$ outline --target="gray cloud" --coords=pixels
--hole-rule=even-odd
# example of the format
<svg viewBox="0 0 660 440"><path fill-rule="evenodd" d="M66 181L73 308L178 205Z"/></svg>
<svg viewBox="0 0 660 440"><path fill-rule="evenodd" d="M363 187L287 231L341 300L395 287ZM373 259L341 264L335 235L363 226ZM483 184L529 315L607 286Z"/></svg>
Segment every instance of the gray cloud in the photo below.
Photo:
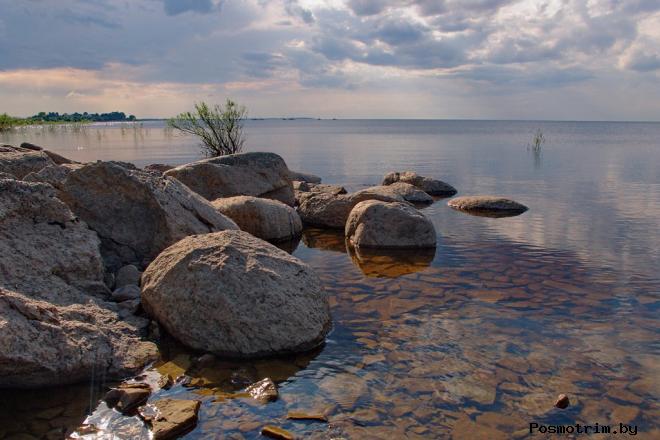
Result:
<svg viewBox="0 0 660 440"><path fill-rule="evenodd" d="M171 16L181 14L190 11L204 14L211 12L214 8L214 3L210 0L163 0L164 8L166 14Z"/></svg>

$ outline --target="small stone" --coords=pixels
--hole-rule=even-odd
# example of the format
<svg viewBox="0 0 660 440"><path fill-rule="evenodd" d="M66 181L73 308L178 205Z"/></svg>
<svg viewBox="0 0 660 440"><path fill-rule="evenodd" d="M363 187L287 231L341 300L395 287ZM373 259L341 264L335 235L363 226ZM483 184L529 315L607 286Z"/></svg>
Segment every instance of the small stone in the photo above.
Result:
<svg viewBox="0 0 660 440"><path fill-rule="evenodd" d="M314 413L298 412L292 411L287 414L286 418L293 420L313 420L323 422L328 422L327 418L324 414L318 413Z"/></svg>
<svg viewBox="0 0 660 440"><path fill-rule="evenodd" d="M278 397L278 393L277 388L274 382L269 378L265 378L249 386L246 390L254 399L262 403L267 403L267 402L276 400Z"/></svg>
<svg viewBox="0 0 660 440"><path fill-rule="evenodd" d="M105 401L108 406L116 409L123 414L130 414L138 407L144 404L147 400L151 393L149 384L137 383L135 384L121 384L120 386L109 391L104 398Z"/></svg>
<svg viewBox="0 0 660 440"><path fill-rule="evenodd" d="M119 269L116 274L116 280L115 287L119 288L130 285L140 286L140 281L141 273L138 268L134 265L126 265Z"/></svg>
<svg viewBox="0 0 660 440"><path fill-rule="evenodd" d="M118 304L119 311L119 315L122 319L132 315L136 314L139 309L140 305L140 299L134 299L130 300L123 301Z"/></svg>
<svg viewBox="0 0 660 440"><path fill-rule="evenodd" d="M174 382L174 380L170 374L164 374L166 375L162 375L158 381L158 386L162 389L166 389L164 390L170 389Z"/></svg>
<svg viewBox="0 0 660 440"><path fill-rule="evenodd" d="M175 438L189 431L195 427L197 423L200 402L196 400L187 400L161 399L151 403L148 408L141 409L140 414L144 413L147 419L144 420L151 426L154 440L165 440Z"/></svg>
<svg viewBox="0 0 660 440"><path fill-rule="evenodd" d="M130 300L139 299L141 295L141 289L136 285L127 285L115 289L112 293L112 299L117 302L121 302Z"/></svg>
<svg viewBox="0 0 660 440"><path fill-rule="evenodd" d="M564 394L560 394L557 399L554 405L558 408L563 409L567 408L569 406L570 402L568 396Z"/></svg>
<svg viewBox="0 0 660 440"><path fill-rule="evenodd" d="M276 439L285 440L294 440L295 438L293 434L281 428L274 426L269 425L262 428L261 433L262 435Z"/></svg>

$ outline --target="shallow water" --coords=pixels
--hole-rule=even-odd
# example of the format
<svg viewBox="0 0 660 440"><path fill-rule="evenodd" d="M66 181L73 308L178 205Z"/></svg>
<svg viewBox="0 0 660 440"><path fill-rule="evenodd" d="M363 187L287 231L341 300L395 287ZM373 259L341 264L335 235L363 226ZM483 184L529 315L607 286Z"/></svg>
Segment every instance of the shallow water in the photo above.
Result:
<svg viewBox="0 0 660 440"><path fill-rule="evenodd" d="M326 183L341 183L351 190L378 183L386 171L410 169L448 181L463 195L488 193L509 196L531 208L523 216L505 218L475 217L449 209L442 199L422 211L435 223L439 244L434 254L366 255L347 251L341 233L307 229L294 254L312 266L322 278L332 300L334 327L325 346L317 352L289 359L235 364L222 362L202 367L194 364L186 350L166 344L167 362L159 370L201 378L190 388L179 385L158 394L202 399L199 426L185 438L260 438L259 429L266 424L281 426L300 436L357 438L526 438L530 423L637 425L640 438L660 438L660 369L659 365L660 243L660 123L619 123L448 121L298 121L250 121L247 126L249 150L269 150L283 155L290 168L319 174ZM193 139L174 135L157 122L140 125L89 126L83 130L31 129L0 137L0 142L31 141L78 160L111 159L146 163L184 163L199 157ZM71 428L83 421L88 405L99 397L87 387L67 387L66 406L50 398L23 398L3 391L0 433L30 432L40 437L48 426ZM248 382L271 376L280 386L280 400L266 405L232 395ZM38 427L28 407L45 399L75 415L67 419L56 415ZM287 421L285 415L294 410L325 412L331 423ZM539 127L547 139L541 154L534 154L526 147ZM566 410L552 409L559 393L569 394L572 405ZM95 416L115 424L118 420L101 411ZM120 432L130 432L124 419Z"/></svg>

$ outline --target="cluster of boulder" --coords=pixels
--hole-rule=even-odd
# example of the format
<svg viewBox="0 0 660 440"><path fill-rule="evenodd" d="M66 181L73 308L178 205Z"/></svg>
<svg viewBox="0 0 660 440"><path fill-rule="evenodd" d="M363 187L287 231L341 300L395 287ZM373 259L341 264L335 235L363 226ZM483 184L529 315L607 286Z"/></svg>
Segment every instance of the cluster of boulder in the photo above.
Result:
<svg viewBox="0 0 660 440"><path fill-rule="evenodd" d="M407 171L387 174L381 185L349 193L342 186L322 184L319 177L289 170L281 156L271 153L246 153L202 160L177 167L155 163L140 170L130 163L112 162L77 163L29 143L16 147L0 144L0 387L26 388L65 384L90 379L95 375L124 378L159 357L153 341L159 325L187 347L225 357L252 358L309 350L323 343L331 325L328 299L316 274L306 264L272 244L299 238L304 225L343 230L346 243L356 249L433 249L437 242L433 223L417 208L434 202L433 196L447 197L457 193L451 185ZM527 209L509 200L486 200L492 208L509 211ZM449 206L468 211L484 208L476 200L456 200ZM145 391L134 387L129 390L136 397Z"/></svg>

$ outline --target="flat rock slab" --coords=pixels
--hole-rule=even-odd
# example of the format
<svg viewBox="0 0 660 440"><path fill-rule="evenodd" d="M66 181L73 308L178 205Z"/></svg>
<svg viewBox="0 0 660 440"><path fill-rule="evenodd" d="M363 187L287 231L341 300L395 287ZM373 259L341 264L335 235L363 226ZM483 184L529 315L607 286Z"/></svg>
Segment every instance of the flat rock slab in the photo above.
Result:
<svg viewBox="0 0 660 440"><path fill-rule="evenodd" d="M454 209L464 211L470 213L482 214L488 216L489 212L493 216L508 216L521 214L528 210L526 206L507 198L495 196L466 196L452 199L447 202L448 206Z"/></svg>
<svg viewBox="0 0 660 440"><path fill-rule="evenodd" d="M193 429L197 424L200 401L194 400L161 399L151 403L149 406L152 411L140 410L147 423L151 425L154 440L164 440L173 439Z"/></svg>
<svg viewBox="0 0 660 440"><path fill-rule="evenodd" d="M285 440L294 440L295 436L290 432L281 428L269 425L262 428L261 433L264 436L269 437L274 439Z"/></svg>

